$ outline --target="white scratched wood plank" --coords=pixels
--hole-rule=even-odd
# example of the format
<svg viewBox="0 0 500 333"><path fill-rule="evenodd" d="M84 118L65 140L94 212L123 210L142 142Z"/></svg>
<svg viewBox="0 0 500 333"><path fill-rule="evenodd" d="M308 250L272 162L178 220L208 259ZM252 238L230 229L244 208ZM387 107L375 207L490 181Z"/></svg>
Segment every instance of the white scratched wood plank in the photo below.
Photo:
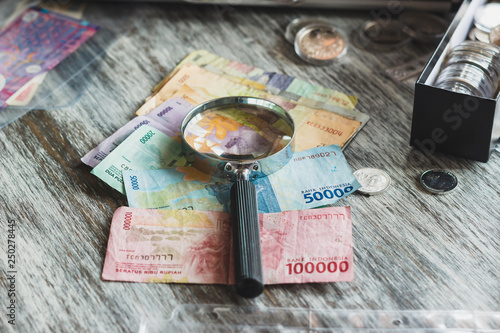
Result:
<svg viewBox="0 0 500 333"><path fill-rule="evenodd" d="M106 27L127 31L116 38L96 67L83 97L72 107L58 110L34 111L0 131L0 237L4 237L8 218L18 222L18 328L7 325L5 315L0 318L0 332L138 332L141 316L168 317L175 306L182 304L209 304L356 309L500 310L500 180L500 155L493 155L489 163L479 163L441 154L426 156L410 147L409 140L413 102L413 85L409 82L398 84L381 75L385 69L429 52L434 46L413 44L395 52L374 54L351 46L346 56L333 66L315 67L301 61L283 37L286 24L296 17L320 17L336 24L348 34L371 16L368 12L348 12L332 10L198 6L171 4L105 4L89 3L85 18ZM352 168L375 167L388 171L393 180L391 188L381 196L367 197L355 193L337 204L352 206L355 265L355 282L345 283L271 286L256 300L245 300L238 297L232 287L217 286L140 284L101 281L100 276L104 259L112 214L120 205L126 205L126 198L95 178L79 160L85 153L132 118L152 89L188 52L203 48L218 55L272 71L277 71L359 97L358 109L370 115L372 119L344 152ZM431 168L448 168L459 177L459 187L453 194L434 196L423 191L418 182L421 172ZM0 270L5 271L5 239L0 239ZM6 280L0 278L0 307L6 302Z"/></svg>

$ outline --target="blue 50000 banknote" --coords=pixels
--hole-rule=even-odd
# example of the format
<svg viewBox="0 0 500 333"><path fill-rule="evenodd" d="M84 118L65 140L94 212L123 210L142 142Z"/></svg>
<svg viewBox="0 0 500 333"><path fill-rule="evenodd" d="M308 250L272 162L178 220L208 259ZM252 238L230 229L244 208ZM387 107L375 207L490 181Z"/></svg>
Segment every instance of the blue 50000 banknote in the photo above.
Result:
<svg viewBox="0 0 500 333"><path fill-rule="evenodd" d="M257 191L259 213L271 213L289 210L308 209L332 204L361 187L352 172L339 146L334 145L314 148L294 154L292 160L282 169L266 177L261 178L254 181ZM130 207L141 208L170 209L188 209L212 211L229 211L231 183L226 181L218 181L192 167L181 166L177 168L153 170L128 170L123 172L123 179Z"/></svg>

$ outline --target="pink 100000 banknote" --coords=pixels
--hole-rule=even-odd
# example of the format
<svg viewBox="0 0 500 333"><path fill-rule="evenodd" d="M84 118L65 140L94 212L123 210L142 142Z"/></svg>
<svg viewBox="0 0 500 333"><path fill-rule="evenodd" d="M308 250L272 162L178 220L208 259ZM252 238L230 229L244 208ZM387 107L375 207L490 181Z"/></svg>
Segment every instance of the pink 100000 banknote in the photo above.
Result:
<svg viewBox="0 0 500 333"><path fill-rule="evenodd" d="M161 283L230 284L234 284L232 258L232 237L230 217L229 213L187 210L158 210L121 207L114 213L102 276L103 280ZM350 281L354 279L353 265L352 232L350 207L331 207L327 208L264 214L259 215L261 230L261 242L265 284L305 283Z"/></svg>

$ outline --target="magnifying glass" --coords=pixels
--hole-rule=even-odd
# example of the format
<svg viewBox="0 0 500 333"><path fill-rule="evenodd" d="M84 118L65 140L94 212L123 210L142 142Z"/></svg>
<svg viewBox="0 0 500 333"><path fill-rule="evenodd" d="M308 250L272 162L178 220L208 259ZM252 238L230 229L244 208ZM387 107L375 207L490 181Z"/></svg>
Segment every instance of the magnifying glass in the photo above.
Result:
<svg viewBox="0 0 500 333"><path fill-rule="evenodd" d="M188 162L200 171L216 178L229 180L233 182L230 192L231 198L231 214L233 231L234 270L236 290L240 296L252 298L261 294L264 287L256 189L251 181L268 175L280 169L289 162L293 154L294 123L290 115L280 106L267 100L250 97L224 97L198 105L187 114L181 125L182 148Z"/></svg>

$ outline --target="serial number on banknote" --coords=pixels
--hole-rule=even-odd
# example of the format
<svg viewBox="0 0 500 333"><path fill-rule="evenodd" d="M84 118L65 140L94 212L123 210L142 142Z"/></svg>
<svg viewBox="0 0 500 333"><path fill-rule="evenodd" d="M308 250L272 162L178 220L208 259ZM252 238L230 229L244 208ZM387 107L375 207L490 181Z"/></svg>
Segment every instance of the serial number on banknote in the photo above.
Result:
<svg viewBox="0 0 500 333"><path fill-rule="evenodd" d="M315 128L319 128L318 129L329 133L333 135L343 136L343 132L336 129L331 128L314 122L309 121L308 120L306 124Z"/></svg>
<svg viewBox="0 0 500 333"><path fill-rule="evenodd" d="M166 258L170 258L170 261L173 261L173 254L164 254L158 255L160 254L150 255L128 255L127 253L126 259L129 260L143 260L147 261L152 260L162 260L162 256L164 261L168 259Z"/></svg>
<svg viewBox="0 0 500 333"><path fill-rule="evenodd" d="M303 160L311 159L322 158L333 156L336 156L335 150L330 152L324 152L313 154L295 158L294 159L295 162L299 162Z"/></svg>

